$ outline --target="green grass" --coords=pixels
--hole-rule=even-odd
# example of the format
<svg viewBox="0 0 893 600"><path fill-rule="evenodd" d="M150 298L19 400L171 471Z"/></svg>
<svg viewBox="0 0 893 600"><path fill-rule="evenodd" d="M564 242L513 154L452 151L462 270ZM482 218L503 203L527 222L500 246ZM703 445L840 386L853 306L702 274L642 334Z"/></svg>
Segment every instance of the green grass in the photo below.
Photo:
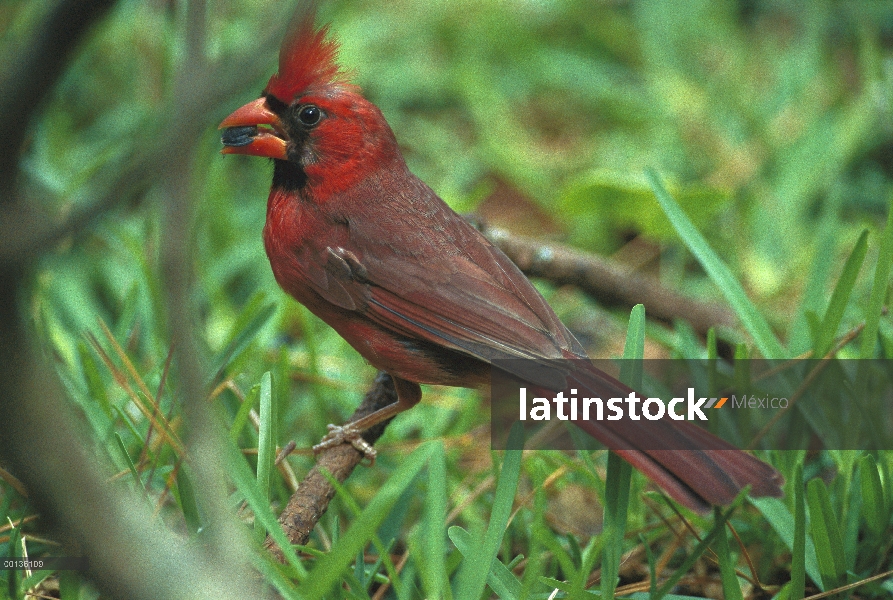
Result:
<svg viewBox="0 0 893 600"><path fill-rule="evenodd" d="M488 2L325 2L320 13L342 41L342 59L391 122L412 169L459 211L478 210L492 223L613 256L686 295L727 305L739 322L699 338L683 318L668 325L646 320L647 310L601 306L572 289L535 282L593 356L716 358L730 347L735 355L786 359L808 352L851 358L893 358L893 324L886 312L893 254L890 79L892 8L886 3L813 2ZM701 518L662 500L642 476L606 453L490 452L485 398L477 391L426 387L425 401L390 424L374 468L359 467L340 490L305 548L289 548L275 518L313 458L305 451L274 468L275 449L292 440L305 450L357 406L375 373L342 339L277 288L260 242L271 166L261 159L220 156L217 126L222 117L256 95L275 66L275 55L257 41L290 14L291 6L233 0L208 10L206 54L212 59L250 56L264 76L228 73L240 90L208 110L187 169L193 208L189 262L195 284L189 297L207 401L227 443L219 449L227 486L226 507L241 520L246 534L232 545L272 589L289 598L370 598L386 583L386 598L490 598L605 597L615 593L688 597L759 598L756 580L773 596L792 600L877 577L838 597L886 598L893 594L891 544L893 537L893 452L765 452L787 481L783 499L754 499ZM39 348L60 377L70 415L112 490L136 501L189 544L202 545L214 532L185 438L183 377L171 339L163 257L168 244L162 186L169 173L150 173L146 193L104 215L81 234L64 239L37 263L22 302ZM21 159L22 188L28 200L59 219L122 184L115 176L153 148L147 141L164 120L184 52L184 14L163 4L126 1L80 47L65 77L30 125L29 140ZM30 554L56 550L34 502L0 476L0 556L20 556L23 534ZM0 50L14 52L15 37L39 19L44 1L0 6ZM45 576L0 571L0 598L17 597ZM74 572L58 579L63 598L96 599L96 589ZM286 565L273 564L258 542L268 531L286 551Z"/></svg>

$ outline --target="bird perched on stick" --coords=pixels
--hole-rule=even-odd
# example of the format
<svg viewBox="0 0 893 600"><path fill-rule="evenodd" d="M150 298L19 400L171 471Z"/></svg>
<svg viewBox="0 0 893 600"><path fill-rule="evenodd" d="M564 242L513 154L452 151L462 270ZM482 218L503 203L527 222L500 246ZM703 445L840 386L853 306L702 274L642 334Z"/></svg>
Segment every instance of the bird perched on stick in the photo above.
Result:
<svg viewBox="0 0 893 600"><path fill-rule="evenodd" d="M575 359L560 377L532 377L524 368L510 375L529 380L534 389L577 389L599 397L625 397L632 390L580 359L587 359L584 349L518 268L408 169L394 135L380 110L364 97L336 63L337 45L324 28L315 28L312 13L295 21L281 47L278 68L259 98L236 110L221 123L224 152L273 158L273 178L262 239L274 274L281 287L334 329L372 365L391 374L399 401L344 427L332 427L321 446L359 440L360 432L414 406L422 398L420 384L472 387L488 384L492 362L504 359ZM642 444L643 430L635 423L576 422L582 429L618 453L685 506L702 512L715 504L727 504L748 484L756 496L780 496L781 477L771 466L723 442L693 424L663 420L650 425L648 445ZM656 440L677 449L680 440L687 442L685 450L654 449Z"/></svg>

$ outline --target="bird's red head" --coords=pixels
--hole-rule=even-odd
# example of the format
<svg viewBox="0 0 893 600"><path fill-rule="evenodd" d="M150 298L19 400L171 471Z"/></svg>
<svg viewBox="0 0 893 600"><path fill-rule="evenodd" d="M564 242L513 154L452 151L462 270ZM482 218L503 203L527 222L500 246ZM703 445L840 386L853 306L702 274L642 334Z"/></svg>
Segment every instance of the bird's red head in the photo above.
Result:
<svg viewBox="0 0 893 600"><path fill-rule="evenodd" d="M224 154L245 154L275 159L274 188L299 189L309 185L318 201L349 187L399 155L394 137L379 109L362 96L337 63L338 43L329 36L327 26L316 30L312 14L298 22L286 36L280 49L278 71L270 79L261 97L236 110L221 123Z"/></svg>

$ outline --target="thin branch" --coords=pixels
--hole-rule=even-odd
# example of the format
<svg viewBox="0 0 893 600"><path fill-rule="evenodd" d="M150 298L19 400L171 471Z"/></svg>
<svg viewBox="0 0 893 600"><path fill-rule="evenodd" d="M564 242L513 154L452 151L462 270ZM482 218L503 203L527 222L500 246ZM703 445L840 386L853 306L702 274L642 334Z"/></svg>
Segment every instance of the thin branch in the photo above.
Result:
<svg viewBox="0 0 893 600"><path fill-rule="evenodd" d="M608 305L632 306L640 303L646 306L650 317L666 322L671 322L678 319L688 321L697 332L704 335L710 327L732 327L737 322L732 312L717 304L705 302L681 295L661 284L657 279L633 272L608 259L558 244L512 234L505 230L478 224L485 236L505 253L526 275L544 279L557 285L575 285L598 302Z"/></svg>
<svg viewBox="0 0 893 600"><path fill-rule="evenodd" d="M339 482L344 482L363 459L363 455L350 444L343 444L323 450L318 456L316 465L309 471L278 518L291 544L306 545L313 528L326 510L335 493L335 489L323 472L327 472ZM350 420L355 420L397 401L396 392L391 377L380 371L374 383ZM364 432L362 437L372 446L384 432L388 420ZM284 556L269 536L264 544L280 562L284 562Z"/></svg>

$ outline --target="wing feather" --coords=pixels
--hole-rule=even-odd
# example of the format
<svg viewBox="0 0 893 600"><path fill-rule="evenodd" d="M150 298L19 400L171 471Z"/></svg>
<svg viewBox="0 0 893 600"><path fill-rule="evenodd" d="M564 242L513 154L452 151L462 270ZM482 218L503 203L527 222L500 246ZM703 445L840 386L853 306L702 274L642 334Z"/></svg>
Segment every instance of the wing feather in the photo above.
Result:
<svg viewBox="0 0 893 600"><path fill-rule="evenodd" d="M305 278L325 300L347 310L359 312L378 325L402 335L438 344L464 353L489 363L495 360L524 358L536 360L561 359L568 353L585 357L583 349L528 280L502 252L450 209L422 181L414 180L418 188L413 202L387 200L364 208L364 212L349 220L348 235L335 239L336 245L326 247L322 260L303 261L305 268L323 269ZM548 387L563 386L563 373L534 382Z"/></svg>

